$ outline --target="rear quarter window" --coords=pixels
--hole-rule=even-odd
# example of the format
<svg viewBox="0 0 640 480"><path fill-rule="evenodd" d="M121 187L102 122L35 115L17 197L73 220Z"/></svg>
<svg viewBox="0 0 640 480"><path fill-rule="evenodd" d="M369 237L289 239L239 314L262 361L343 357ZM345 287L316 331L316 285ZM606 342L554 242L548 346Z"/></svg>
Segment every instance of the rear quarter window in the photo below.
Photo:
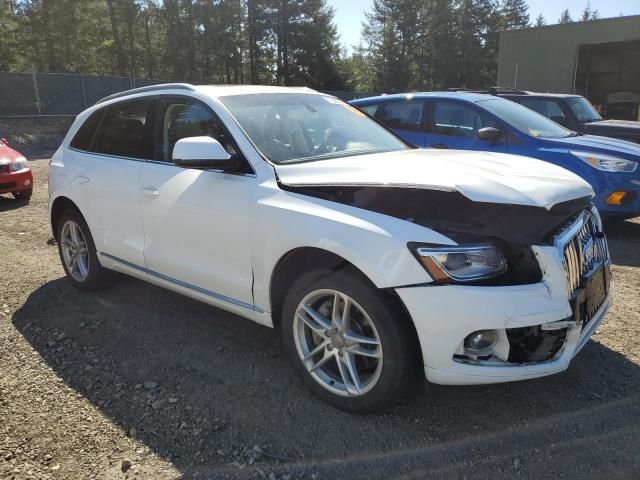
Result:
<svg viewBox="0 0 640 480"><path fill-rule="evenodd" d="M90 151L98 127L104 111L103 108L90 115L81 126L71 141L70 146L76 149L86 151Z"/></svg>

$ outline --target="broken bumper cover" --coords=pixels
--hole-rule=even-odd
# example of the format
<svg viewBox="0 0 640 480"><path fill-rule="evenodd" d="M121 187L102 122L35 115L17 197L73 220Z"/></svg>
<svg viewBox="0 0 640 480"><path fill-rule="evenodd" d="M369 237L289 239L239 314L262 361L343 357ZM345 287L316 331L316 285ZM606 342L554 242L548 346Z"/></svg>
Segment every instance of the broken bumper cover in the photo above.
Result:
<svg viewBox="0 0 640 480"><path fill-rule="evenodd" d="M560 349L549 360L527 363L513 363L497 361L462 362L454 358L455 352L459 350L461 343L470 333L481 330L498 330L537 326L565 320L573 316L566 292L566 284L562 281L547 281L533 285L498 287L470 286L427 286L400 288L396 290L413 319L420 341L427 379L433 383L448 385L469 385L508 382L546 376L566 370L571 360L585 344L602 321L610 303L608 295L586 326L575 326L567 328L565 341Z"/></svg>

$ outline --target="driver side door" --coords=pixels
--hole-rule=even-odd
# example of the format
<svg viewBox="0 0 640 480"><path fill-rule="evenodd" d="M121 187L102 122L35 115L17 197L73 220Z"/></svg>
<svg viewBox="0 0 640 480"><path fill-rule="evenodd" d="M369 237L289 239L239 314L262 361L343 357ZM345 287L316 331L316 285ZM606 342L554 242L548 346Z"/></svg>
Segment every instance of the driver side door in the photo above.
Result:
<svg viewBox="0 0 640 480"><path fill-rule="evenodd" d="M475 150L501 152L507 152L507 143L502 126L492 117L471 105L460 101L435 100L431 102L430 131L427 135L426 147L446 149ZM478 130L486 127L498 128L503 131L503 137L499 140L494 142L478 139Z"/></svg>

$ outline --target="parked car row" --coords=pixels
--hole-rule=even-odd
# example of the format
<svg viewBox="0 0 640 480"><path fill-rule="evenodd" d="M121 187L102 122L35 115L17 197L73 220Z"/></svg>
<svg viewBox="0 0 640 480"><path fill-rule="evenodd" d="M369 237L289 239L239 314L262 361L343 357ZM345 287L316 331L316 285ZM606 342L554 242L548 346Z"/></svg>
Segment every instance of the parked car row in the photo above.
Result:
<svg viewBox="0 0 640 480"><path fill-rule="evenodd" d="M566 128L533 110L539 110L557 120L560 113L560 105L548 106L543 97L519 95L508 97L518 102L492 95L464 92L387 95L350 102L390 128L404 139L420 147L500 152L535 158L563 167L585 179L596 191L594 203L603 217L624 219L640 215L640 172L637 167L640 160L640 145L617 139L580 133ZM582 107L574 107L578 113L589 109L581 103ZM583 128L587 129L590 123L584 123ZM565 97L564 102L575 101Z"/></svg>
<svg viewBox="0 0 640 480"><path fill-rule="evenodd" d="M81 289L103 288L113 281L112 270L130 275L281 330L283 344L302 380L316 395L342 409L361 412L383 409L403 396L420 371L434 384L463 385L503 382L540 377L565 370L602 321L610 303L610 259L605 235L589 181L599 189L595 201L608 214L631 215L639 205L632 193L637 168L635 147L598 138L582 137L511 101L474 94L422 94L381 97L355 103L400 136L347 103L305 88L263 87L219 87L170 84L138 89L106 98L79 115L52 159L49 174L49 215L64 269L71 283ZM627 192L613 204L609 197L617 190Z"/></svg>

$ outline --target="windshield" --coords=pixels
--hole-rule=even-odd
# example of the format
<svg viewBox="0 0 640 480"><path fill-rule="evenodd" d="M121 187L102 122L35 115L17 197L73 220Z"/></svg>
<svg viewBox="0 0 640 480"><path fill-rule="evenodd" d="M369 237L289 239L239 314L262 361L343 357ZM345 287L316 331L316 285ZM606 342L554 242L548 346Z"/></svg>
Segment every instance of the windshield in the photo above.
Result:
<svg viewBox="0 0 640 480"><path fill-rule="evenodd" d="M523 133L536 137L545 138L564 138L572 135L571 131L561 126L542 115L533 111L528 108L509 100L498 98L478 101L477 103L488 111L492 113Z"/></svg>
<svg viewBox="0 0 640 480"><path fill-rule="evenodd" d="M354 107L333 97L313 94L282 93L266 94L237 95L220 98L264 156L277 164L401 150L410 148L401 140Z"/></svg>
<svg viewBox="0 0 640 480"><path fill-rule="evenodd" d="M582 97L573 97L565 99L574 114L577 118L579 122L590 122L602 120L602 118L595 108L593 106L586 98Z"/></svg>

